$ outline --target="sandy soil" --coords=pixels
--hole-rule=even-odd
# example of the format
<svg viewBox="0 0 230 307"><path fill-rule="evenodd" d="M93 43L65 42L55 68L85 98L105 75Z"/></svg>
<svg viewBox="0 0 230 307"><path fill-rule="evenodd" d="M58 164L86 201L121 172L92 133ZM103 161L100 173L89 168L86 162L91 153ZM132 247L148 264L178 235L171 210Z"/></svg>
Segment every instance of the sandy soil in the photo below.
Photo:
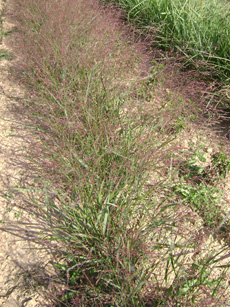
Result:
<svg viewBox="0 0 230 307"><path fill-rule="evenodd" d="M29 132L24 128L22 124L15 119L11 109L24 99L24 92L22 88L13 81L10 75L10 69L17 59L14 56L14 60L1 59L0 62L0 306L4 307L28 306L26 307L39 306L46 306L42 301L42 295L44 287L47 288L50 284L49 278L44 279L44 275L48 276L48 265L50 258L44 250L38 250L34 243L14 235L14 230L20 226L20 222L25 221L25 216L17 210L15 204L21 200L10 197L8 190L8 186L16 186L21 176L23 170L19 168L15 160L16 154L22 156L26 149L26 145L29 141ZM0 43L0 50L9 50L5 36ZM7 31L14 26L6 21L4 16L2 26ZM8 2L0 0L0 13Z"/></svg>

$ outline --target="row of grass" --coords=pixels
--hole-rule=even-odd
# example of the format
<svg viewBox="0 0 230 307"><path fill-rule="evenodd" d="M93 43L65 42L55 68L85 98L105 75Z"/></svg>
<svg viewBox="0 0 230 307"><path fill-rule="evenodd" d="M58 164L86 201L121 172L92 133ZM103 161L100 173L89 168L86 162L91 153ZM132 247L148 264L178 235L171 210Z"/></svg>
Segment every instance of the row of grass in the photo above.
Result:
<svg viewBox="0 0 230 307"><path fill-rule="evenodd" d="M152 39L157 46L167 50L174 50L186 56L187 63L196 63L200 64L200 70L202 67L201 62L196 60L203 60L203 68L212 70L213 76L215 73L229 84L230 70L230 45L229 40L230 18L230 6L229 1L205 0L120 0L108 0L105 2L112 2L121 6L126 12L126 18L140 27L149 31L153 34Z"/></svg>
<svg viewBox="0 0 230 307"><path fill-rule="evenodd" d="M178 119L185 109L188 117L191 109L179 99L169 96L165 107L156 106L157 100L153 98L157 92L155 83L141 77L140 65L143 61L142 46L122 36L121 27L111 10L103 11L94 0L39 1L33 0L16 0L14 13L18 24L18 32L14 37L15 49L21 60L20 72L21 80L28 90L28 101L22 108L24 116L30 118L32 128L37 132L30 149L30 157L36 177L34 184L27 183L22 193L24 201L23 208L39 221L41 230L36 240L48 246L57 255L55 265L66 288L60 294L52 293L50 303L59 306L198 306L207 301L211 307L224 301L225 286L220 283L226 268L215 278L211 274L225 250L220 250L216 253L203 252L197 240L196 231L192 232L186 222L191 214L184 205L169 194L172 185L168 180L167 174L176 148L173 142L178 132Z"/></svg>

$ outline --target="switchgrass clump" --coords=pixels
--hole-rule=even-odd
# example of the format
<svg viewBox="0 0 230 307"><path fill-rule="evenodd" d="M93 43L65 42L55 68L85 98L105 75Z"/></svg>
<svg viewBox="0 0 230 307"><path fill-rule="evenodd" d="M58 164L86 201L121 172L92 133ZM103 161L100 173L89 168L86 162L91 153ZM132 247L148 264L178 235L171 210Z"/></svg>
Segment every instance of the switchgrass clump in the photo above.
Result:
<svg viewBox="0 0 230 307"><path fill-rule="evenodd" d="M110 11L101 10L96 1L72 1L21 0L16 2L15 12L18 23L18 33L15 39L17 47L21 43L21 80L28 89L28 103L22 107L25 116L29 117L38 142L33 141L30 150L35 180L26 184L21 189L23 200L21 207L34 216L38 222L39 235L33 239L48 245L56 254L55 266L59 271L60 280L66 287L50 296L54 306L173 306L180 304L196 306L208 299L211 304L225 299L215 294L218 282L224 274L224 269L217 279L209 275L218 265L216 258L226 250L217 251L210 258L206 252L197 253L197 234L187 229L187 221L191 213L178 201L170 200L167 194L171 152L175 151L172 141L182 126L171 106L179 104L178 110L183 114L182 102L174 99L167 110L145 100L143 90L146 86L140 74L144 51L141 45L122 35L121 26ZM219 294L225 292L225 285L221 285ZM152 93L147 95L152 102Z"/></svg>

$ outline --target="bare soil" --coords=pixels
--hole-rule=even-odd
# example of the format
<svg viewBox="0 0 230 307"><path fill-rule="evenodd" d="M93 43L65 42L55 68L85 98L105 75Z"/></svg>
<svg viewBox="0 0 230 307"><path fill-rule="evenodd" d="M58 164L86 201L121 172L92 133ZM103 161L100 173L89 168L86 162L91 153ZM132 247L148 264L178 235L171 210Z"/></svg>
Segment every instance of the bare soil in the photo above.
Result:
<svg viewBox="0 0 230 307"><path fill-rule="evenodd" d="M49 279L50 261L50 256L42 249L34 244L32 240L28 240L29 236L20 230L21 226L27 221L28 217L17 208L20 201L20 199L10 194L9 187L18 187L24 169L18 163L18 157L26 157L26 149L31 136L27 128L26 130L24 125L16 119L12 111L13 108L23 101L25 93L22 87L15 83L12 79L10 73L11 68L18 59L15 55L12 61L6 57L0 60L0 306L5 307L40 306L44 306L43 299L43 290L52 285ZM6 17L2 17L2 27L3 31L9 31L14 25L9 23ZM7 36L3 36L0 46L0 50L11 52L7 44ZM0 15L7 4L4 0L0 0Z"/></svg>

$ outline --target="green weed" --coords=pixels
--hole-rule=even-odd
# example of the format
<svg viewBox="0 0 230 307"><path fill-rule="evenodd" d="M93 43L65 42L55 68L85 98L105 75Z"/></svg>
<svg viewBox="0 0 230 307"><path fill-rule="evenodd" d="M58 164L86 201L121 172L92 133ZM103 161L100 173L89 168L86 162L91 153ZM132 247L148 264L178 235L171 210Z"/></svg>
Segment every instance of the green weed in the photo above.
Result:
<svg viewBox="0 0 230 307"><path fill-rule="evenodd" d="M12 60L13 58L13 54L10 52L4 49L0 49L0 60L6 59L7 60Z"/></svg>
<svg viewBox="0 0 230 307"><path fill-rule="evenodd" d="M195 164L197 161L184 162L180 165L178 174L181 179L182 183L174 185L173 190L180 195L183 202L197 211L204 219L204 225L220 230L220 227L225 234L230 227L225 212L221 208L220 204L221 200L221 190L215 185L219 180L225 178L229 172L229 159L223 152L219 152L212 155L210 165L203 167ZM202 153L199 153L200 160L205 161ZM183 183L184 180L188 183ZM222 227L224 223L226 225Z"/></svg>
<svg viewBox="0 0 230 307"><path fill-rule="evenodd" d="M230 169L230 160L225 153L221 152L217 152L211 156L211 161L209 165L205 167L200 166L196 164L198 159L195 159L191 155L191 160L182 162L179 168L179 177L183 177L187 180L191 180L197 183L201 182L205 182L211 184L217 183L221 178L225 179ZM195 157L198 157L200 161L205 162L206 160L204 157L202 152L195 153Z"/></svg>
<svg viewBox="0 0 230 307"><path fill-rule="evenodd" d="M191 206L204 218L205 224L210 227L217 226L224 217L222 211L218 205L221 199L220 195L220 191L215 187L208 187L205 183L201 183L194 186L192 185L184 184L174 185L174 191L182 196L182 201L186 204Z"/></svg>

